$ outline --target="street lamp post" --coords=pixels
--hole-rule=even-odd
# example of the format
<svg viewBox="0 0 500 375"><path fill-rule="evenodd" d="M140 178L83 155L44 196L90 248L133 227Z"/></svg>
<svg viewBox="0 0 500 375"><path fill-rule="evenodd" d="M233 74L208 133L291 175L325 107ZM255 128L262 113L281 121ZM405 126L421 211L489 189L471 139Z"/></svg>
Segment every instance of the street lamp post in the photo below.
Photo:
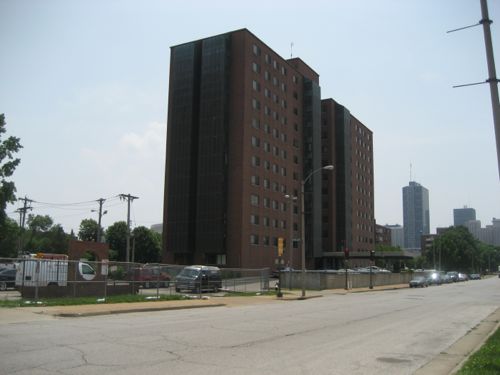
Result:
<svg viewBox="0 0 500 375"><path fill-rule="evenodd" d="M290 200L290 204L289 208L290 216L289 224L290 228L290 235L289 242L288 246L290 254L289 255L289 261L288 270L289 276L288 280L289 284L289 288L291 291L292 287L292 280L293 258L293 254L294 250L293 245L293 236L294 232L293 225L293 202L299 199L295 196L289 195L288 194L284 196L286 200L287 199Z"/></svg>
<svg viewBox="0 0 500 375"><path fill-rule="evenodd" d="M312 171L306 178L302 180L301 185L301 259L301 279L302 289L301 298L305 298L305 265L306 261L305 250L305 209L304 205L305 185L314 173L318 172L322 170L331 170L335 169L333 165L327 165Z"/></svg>

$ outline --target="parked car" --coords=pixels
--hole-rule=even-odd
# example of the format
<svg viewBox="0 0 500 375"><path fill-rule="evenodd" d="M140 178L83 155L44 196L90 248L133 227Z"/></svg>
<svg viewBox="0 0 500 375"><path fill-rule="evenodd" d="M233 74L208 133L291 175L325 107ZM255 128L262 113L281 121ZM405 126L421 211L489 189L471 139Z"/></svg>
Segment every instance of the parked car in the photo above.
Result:
<svg viewBox="0 0 500 375"><path fill-rule="evenodd" d="M470 274L469 277L470 280L479 280L481 279L481 275L479 274Z"/></svg>
<svg viewBox="0 0 500 375"><path fill-rule="evenodd" d="M135 282L140 286L145 288L168 287L171 279L169 274L165 270L160 267L156 265L145 265L141 267L133 268L129 279Z"/></svg>
<svg viewBox="0 0 500 375"><path fill-rule="evenodd" d="M9 268L5 268L0 271L0 291L4 291L8 288L13 288L15 287L16 275L16 269Z"/></svg>
<svg viewBox="0 0 500 375"><path fill-rule="evenodd" d="M452 283L453 281L450 275L446 274L444 276L443 274L442 281L444 283Z"/></svg>
<svg viewBox="0 0 500 375"><path fill-rule="evenodd" d="M469 279L468 275L464 273L459 273L458 276L458 281L468 281Z"/></svg>
<svg viewBox="0 0 500 375"><path fill-rule="evenodd" d="M438 272L433 272L428 276L427 281L429 285L441 285L443 281L442 282L442 277L440 273Z"/></svg>
<svg viewBox="0 0 500 375"><path fill-rule="evenodd" d="M418 276L409 281L409 286L410 288L417 287L426 287L428 286L428 282L426 277L422 276Z"/></svg>
<svg viewBox="0 0 500 375"><path fill-rule="evenodd" d="M210 291L217 292L222 286L222 279L220 270L218 267L210 266L195 265L186 267L175 277L175 288L176 292L180 292L184 290L191 291L197 293L204 291Z"/></svg>
<svg viewBox="0 0 500 375"><path fill-rule="evenodd" d="M447 274L451 279L453 282L457 282L459 281L458 278L458 272L454 271L451 271L447 272Z"/></svg>

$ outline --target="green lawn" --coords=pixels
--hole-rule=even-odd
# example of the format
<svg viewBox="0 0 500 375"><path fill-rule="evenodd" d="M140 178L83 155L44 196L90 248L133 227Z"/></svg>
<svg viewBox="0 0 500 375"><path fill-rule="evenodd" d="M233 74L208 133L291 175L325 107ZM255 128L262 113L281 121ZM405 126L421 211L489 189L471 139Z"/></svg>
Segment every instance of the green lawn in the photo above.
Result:
<svg viewBox="0 0 500 375"><path fill-rule="evenodd" d="M472 355L457 374L458 375L496 375L500 374L500 329L498 329L477 352Z"/></svg>
<svg viewBox="0 0 500 375"><path fill-rule="evenodd" d="M155 295L148 296L146 295L114 295L112 296L108 296L104 301L102 298L90 297L86 297L72 298L74 297L59 298L41 299L36 302L30 299L12 300L0 300L0 307L21 307L44 306L57 306L74 305L97 304L124 303L137 302L149 302L175 300L182 300L187 298L182 295L160 295L158 300Z"/></svg>

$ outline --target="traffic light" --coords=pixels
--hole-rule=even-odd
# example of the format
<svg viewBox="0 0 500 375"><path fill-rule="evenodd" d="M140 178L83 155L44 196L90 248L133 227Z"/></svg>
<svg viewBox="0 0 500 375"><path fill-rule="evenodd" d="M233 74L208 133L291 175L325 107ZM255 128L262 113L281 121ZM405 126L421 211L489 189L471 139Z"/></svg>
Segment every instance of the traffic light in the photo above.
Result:
<svg viewBox="0 0 500 375"><path fill-rule="evenodd" d="M278 256L281 257L283 256L284 240L282 237L279 237L278 240Z"/></svg>

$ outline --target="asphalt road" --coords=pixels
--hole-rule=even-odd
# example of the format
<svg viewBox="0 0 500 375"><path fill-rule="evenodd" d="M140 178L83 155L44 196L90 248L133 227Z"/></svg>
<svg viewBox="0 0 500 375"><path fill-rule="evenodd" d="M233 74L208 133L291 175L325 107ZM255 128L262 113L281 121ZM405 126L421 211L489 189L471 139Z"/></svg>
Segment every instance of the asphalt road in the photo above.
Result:
<svg viewBox="0 0 500 375"><path fill-rule="evenodd" d="M500 278L489 279L418 289L405 289L369 293L337 294L301 301L281 301L269 304L223 307L76 318L41 319L5 324L0 323L0 374L141 374L316 374L411 374L446 349L500 306Z"/></svg>

